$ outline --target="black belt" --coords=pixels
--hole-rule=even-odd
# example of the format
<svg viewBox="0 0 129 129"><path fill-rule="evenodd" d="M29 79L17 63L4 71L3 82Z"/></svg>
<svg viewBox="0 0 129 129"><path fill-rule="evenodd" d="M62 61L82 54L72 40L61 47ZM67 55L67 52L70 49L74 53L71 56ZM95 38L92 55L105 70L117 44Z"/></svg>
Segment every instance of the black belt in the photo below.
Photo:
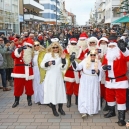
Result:
<svg viewBox="0 0 129 129"><path fill-rule="evenodd" d="M31 64L17 64L14 66L26 66L33 67Z"/></svg>
<svg viewBox="0 0 129 129"><path fill-rule="evenodd" d="M113 78L112 77L108 77L111 81L111 83L113 79L121 78L122 77L126 76L126 74Z"/></svg>

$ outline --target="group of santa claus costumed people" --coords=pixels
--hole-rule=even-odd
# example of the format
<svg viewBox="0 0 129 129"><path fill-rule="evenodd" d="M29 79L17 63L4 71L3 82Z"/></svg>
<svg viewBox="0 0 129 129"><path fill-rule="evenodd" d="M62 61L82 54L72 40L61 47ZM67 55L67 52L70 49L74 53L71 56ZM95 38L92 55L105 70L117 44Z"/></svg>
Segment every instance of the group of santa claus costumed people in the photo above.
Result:
<svg viewBox="0 0 129 129"><path fill-rule="evenodd" d="M15 101L12 107L14 108L18 106L20 97L23 93L25 87L25 93L27 96L28 106L32 106L32 94L34 99L35 103L45 104L49 105L52 109L54 115L59 117L59 112L62 116L66 114L63 110L63 104L67 102L67 107L70 108L72 104L71 105L71 100L73 93L75 96L75 104L78 105L78 109L83 119L89 115L93 115L98 113L101 108L102 104L102 99L105 99L106 103L104 110L109 112L103 116L106 118L116 116L115 110L115 106L117 103L118 117L118 125L122 126L126 124L125 120L126 100L126 90L128 87L128 80L126 76L127 68L127 63L129 55L129 51L126 47L124 40L119 40L118 43L109 40L103 36L98 42L97 38L93 37L88 38L86 33L82 33L78 41L76 38L71 38L67 47L65 50L63 50L57 39L52 39L52 44L45 50L33 49L33 47L40 46L40 43L29 38L25 39L21 46L17 47L12 54L15 64L12 75L14 79L14 91ZM57 112L56 107L57 103L58 105L58 112Z"/></svg>

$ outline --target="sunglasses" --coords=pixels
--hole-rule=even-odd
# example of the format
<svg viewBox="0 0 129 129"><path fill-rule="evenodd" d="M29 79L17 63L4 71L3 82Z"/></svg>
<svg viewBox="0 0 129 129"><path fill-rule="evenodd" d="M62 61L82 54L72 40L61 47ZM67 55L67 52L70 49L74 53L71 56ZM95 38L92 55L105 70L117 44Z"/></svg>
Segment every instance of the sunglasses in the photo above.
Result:
<svg viewBox="0 0 129 129"><path fill-rule="evenodd" d="M95 42L90 42L90 44L95 44Z"/></svg>
<svg viewBox="0 0 129 129"><path fill-rule="evenodd" d="M35 45L34 46L34 47L39 46L39 44Z"/></svg>
<svg viewBox="0 0 129 129"><path fill-rule="evenodd" d="M71 43L71 45L76 45L76 43Z"/></svg>
<svg viewBox="0 0 129 129"><path fill-rule="evenodd" d="M96 56L96 54L90 54L90 56Z"/></svg>
<svg viewBox="0 0 129 129"><path fill-rule="evenodd" d="M32 48L32 46L26 45L24 46L31 48Z"/></svg>
<svg viewBox="0 0 129 129"><path fill-rule="evenodd" d="M58 49L58 47L51 47L54 49Z"/></svg>

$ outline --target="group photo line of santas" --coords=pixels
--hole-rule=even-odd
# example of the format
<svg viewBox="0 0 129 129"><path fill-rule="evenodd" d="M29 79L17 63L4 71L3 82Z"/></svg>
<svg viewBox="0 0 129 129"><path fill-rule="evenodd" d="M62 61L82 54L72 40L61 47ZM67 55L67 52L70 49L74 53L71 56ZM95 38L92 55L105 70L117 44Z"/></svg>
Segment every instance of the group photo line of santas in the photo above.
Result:
<svg viewBox="0 0 129 129"><path fill-rule="evenodd" d="M78 107L78 110L82 118L89 116L93 116L94 114L98 114L101 109L103 100L107 101L104 110L109 112L103 116L106 118L116 116L115 106L117 105L118 115L118 125L123 126L127 123L125 122L126 104L126 91L129 85L127 75L127 66L129 59L129 50L126 48L127 46L122 36L118 42L111 40L110 42L106 37L102 37L99 41L96 37L87 37L86 33L82 33L78 41L76 38L71 38L67 47L64 50L61 46L58 39L56 38L51 39L52 42L46 49L40 45L40 43L29 38L25 39L21 45L16 47L12 54L12 58L14 59L14 67L13 71L11 75L14 79L14 91L15 101L11 108L16 108L19 104L20 100L25 88L25 93L27 97L28 106L32 106L32 97L36 104L42 105L43 104L48 105L52 110L54 116L58 117L60 112L61 116L66 114L63 108L63 104L67 104L67 108L69 108L73 105L71 101L74 93L75 97L75 103ZM56 105L58 105L58 111L56 106Z"/></svg>

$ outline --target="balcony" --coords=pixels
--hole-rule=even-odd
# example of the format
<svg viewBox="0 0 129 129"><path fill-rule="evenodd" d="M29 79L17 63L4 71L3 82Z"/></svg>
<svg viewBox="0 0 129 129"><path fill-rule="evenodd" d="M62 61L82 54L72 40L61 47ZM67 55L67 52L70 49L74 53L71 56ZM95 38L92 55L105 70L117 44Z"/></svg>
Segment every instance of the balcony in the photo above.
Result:
<svg viewBox="0 0 129 129"><path fill-rule="evenodd" d="M24 14L24 20L27 21L44 21L44 18L40 17L40 15L28 14Z"/></svg>
<svg viewBox="0 0 129 129"><path fill-rule="evenodd" d="M26 8L33 9L37 11L43 11L44 10L44 6L39 3L38 4L38 0L24 0L24 7Z"/></svg>

